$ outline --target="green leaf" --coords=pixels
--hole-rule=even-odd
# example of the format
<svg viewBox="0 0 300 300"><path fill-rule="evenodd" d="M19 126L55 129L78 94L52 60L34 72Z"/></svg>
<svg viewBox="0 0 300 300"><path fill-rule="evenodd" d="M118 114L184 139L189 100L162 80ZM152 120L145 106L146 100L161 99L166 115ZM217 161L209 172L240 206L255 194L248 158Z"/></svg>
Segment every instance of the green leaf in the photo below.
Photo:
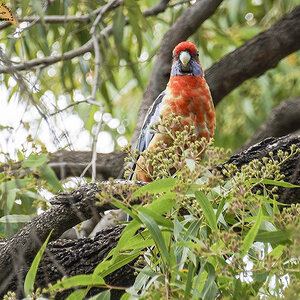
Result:
<svg viewBox="0 0 300 300"><path fill-rule="evenodd" d="M103 278L97 275L91 274L88 275L77 275L63 280L58 282L46 290L50 292L52 291L56 291L62 289L67 289L80 286L94 286L106 288L105 282Z"/></svg>
<svg viewBox="0 0 300 300"><path fill-rule="evenodd" d="M113 18L113 35L115 44L120 57L121 57L122 51L122 44L123 36L125 25L125 17L123 13L123 8L121 7L119 7L115 9L115 14Z"/></svg>
<svg viewBox="0 0 300 300"><path fill-rule="evenodd" d="M260 183L265 184L277 186L288 188L300 188L300 186L299 185L295 185L284 181L278 181L269 179L265 179L262 181L260 181L260 179L253 178L249 181L252 183L262 182Z"/></svg>
<svg viewBox="0 0 300 300"><path fill-rule="evenodd" d="M176 197L177 197L176 193L172 192L168 192L154 199L154 201L146 208L148 209L155 212L156 214L160 214L161 215L169 211L173 208L176 203Z"/></svg>
<svg viewBox="0 0 300 300"><path fill-rule="evenodd" d="M142 30L146 30L147 26L147 22L144 17L136 0L124 0L124 6L126 7L128 14L129 22L135 35L137 39L138 45L138 56L140 56L143 44L142 35Z"/></svg>
<svg viewBox="0 0 300 300"><path fill-rule="evenodd" d="M194 264L190 261L188 267L188 273L186 283L184 294L184 300L190 299L190 294L192 287L193 279L195 272L195 268Z"/></svg>
<svg viewBox="0 0 300 300"><path fill-rule="evenodd" d="M266 243L279 243L283 242L288 241L290 237L290 233L287 231L268 231L264 232L261 232L256 235L255 240L258 241Z"/></svg>
<svg viewBox="0 0 300 300"><path fill-rule="evenodd" d="M153 211L148 208L144 207L140 207L138 210L143 213L148 215L153 218L154 221L158 224L164 226L168 228L173 228L174 226L173 222L170 221L154 211Z"/></svg>
<svg viewBox="0 0 300 300"><path fill-rule="evenodd" d="M24 283L24 294L27 296L31 296L34 290L34 284L37 271L38 267L39 264L46 247L47 244L53 231L53 229L52 229L42 246L35 257L27 274L26 275Z"/></svg>
<svg viewBox="0 0 300 300"><path fill-rule="evenodd" d="M162 256L169 266L171 266L171 260L164 241L162 234L158 226L151 217L146 214L142 213L138 213L140 214L138 215L140 219L146 225L154 240Z"/></svg>
<svg viewBox="0 0 300 300"><path fill-rule="evenodd" d="M7 213L11 213L10 212L15 202L16 197L16 193L17 189L12 189L8 191L7 196L6 204L7 206Z"/></svg>
<svg viewBox="0 0 300 300"><path fill-rule="evenodd" d="M271 251L268 255L271 256L277 260L282 254L285 248L285 246L283 245L279 245Z"/></svg>
<svg viewBox="0 0 300 300"><path fill-rule="evenodd" d="M63 190L63 188L60 182L57 177L52 168L47 165L43 165L39 167L39 170L42 177L46 180L49 185L53 188L54 192L58 192L59 190Z"/></svg>
<svg viewBox="0 0 300 300"><path fill-rule="evenodd" d="M260 206L259 211L256 220L253 226L249 231L246 236L244 240L241 248L243 249L242 254L243 257L249 249L253 243L258 232L260 226L263 219L262 209Z"/></svg>
<svg viewBox="0 0 300 300"><path fill-rule="evenodd" d="M121 298L120 300L129 300L130 298L130 294L126 293L124 293Z"/></svg>
<svg viewBox="0 0 300 300"><path fill-rule="evenodd" d="M213 209L211 204L204 193L199 191L196 191L195 194L196 198L202 209L209 226L214 230L218 230L217 225L216 216Z"/></svg>
<svg viewBox="0 0 300 300"><path fill-rule="evenodd" d="M47 154L30 154L28 158L22 162L22 166L25 168L32 168L41 166L45 164L49 161Z"/></svg>
<svg viewBox="0 0 300 300"><path fill-rule="evenodd" d="M210 263L206 263L205 265L205 269L207 272L207 279L201 293L201 298L205 300L211 299L215 299L215 297L217 293L217 288L215 282L214 283L215 277L215 272L214 268Z"/></svg>
<svg viewBox="0 0 300 300"><path fill-rule="evenodd" d="M27 215L20 215L15 214L11 215L7 215L0 218L0 223L25 223L29 221L30 221L31 217Z"/></svg>
<svg viewBox="0 0 300 300"><path fill-rule="evenodd" d="M119 254L116 258L116 259L110 261L104 261L107 263L105 264L101 262L95 269L93 273L99 276L104 277L110 274L116 270L129 263L132 261L142 253L138 252L130 255L128 254Z"/></svg>
<svg viewBox="0 0 300 300"><path fill-rule="evenodd" d="M132 220L123 231L120 238L118 243L116 247L110 251L110 252L105 259L106 260L113 256L112 261L116 259L119 255L119 251L128 243L128 240L134 236L139 228L141 227L141 224L136 220ZM97 266L95 270L96 272L96 273L101 271L101 264Z"/></svg>
<svg viewBox="0 0 300 300"><path fill-rule="evenodd" d="M33 7L35 11L41 19L43 25L45 25L44 20L44 14L42 4L42 2L38 0L32 0L32 7Z"/></svg>
<svg viewBox="0 0 300 300"><path fill-rule="evenodd" d="M164 192L167 192L174 188L174 187L178 180L175 178L164 178L166 179L161 179L150 183L141 187L133 193L133 197L136 197L145 195L147 193L152 194L156 194Z"/></svg>
<svg viewBox="0 0 300 300"><path fill-rule="evenodd" d="M7 181L4 182L0 184L0 189L5 192L7 192L9 190L15 189L19 189L26 188L27 184L31 182L31 180L26 178L22 179L15 179Z"/></svg>

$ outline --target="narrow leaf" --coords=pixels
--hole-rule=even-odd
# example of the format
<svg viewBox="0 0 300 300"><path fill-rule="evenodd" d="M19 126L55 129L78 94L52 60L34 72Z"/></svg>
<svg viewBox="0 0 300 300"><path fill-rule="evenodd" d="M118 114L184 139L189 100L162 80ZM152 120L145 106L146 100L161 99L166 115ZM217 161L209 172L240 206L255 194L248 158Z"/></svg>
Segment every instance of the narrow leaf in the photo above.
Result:
<svg viewBox="0 0 300 300"><path fill-rule="evenodd" d="M35 257L27 274L25 278L24 285L24 293L26 296L30 296L33 293L34 289L34 284L37 271L38 267L39 264L46 247L47 244L53 231L53 229L52 229L42 246Z"/></svg>
<svg viewBox="0 0 300 300"><path fill-rule="evenodd" d="M0 223L26 223L26 222L30 221L31 217L28 215L18 215L14 214L12 215L7 215L3 217L0 218Z"/></svg>
<svg viewBox="0 0 300 300"><path fill-rule="evenodd" d="M290 237L290 233L287 231L268 231L264 232L261 232L256 235L255 240L258 241L266 243L279 243L283 242L288 241Z"/></svg>
<svg viewBox="0 0 300 300"><path fill-rule="evenodd" d="M262 208L260 207L255 223L251 229L250 229L245 238L243 244L241 248L243 249L242 255L243 257L251 246L254 241L257 234L260 226L263 219L262 210Z"/></svg>
<svg viewBox="0 0 300 300"><path fill-rule="evenodd" d="M166 179L162 179L155 181L143 186L137 190L133 193L133 197L141 196L147 194L145 193L156 194L163 192L167 192L174 188L175 185L178 180L174 178L164 178Z"/></svg>
<svg viewBox="0 0 300 300"><path fill-rule="evenodd" d="M67 289L79 286L89 286L106 287L104 279L102 277L94 275L95 274L91 274L87 275L77 275L63 280L58 282L49 288L47 291L54 291L62 289Z"/></svg>
<svg viewBox="0 0 300 300"><path fill-rule="evenodd" d="M66 300L80 300L84 299L84 296L85 298L87 292L86 289L80 289L75 291L67 297Z"/></svg>
<svg viewBox="0 0 300 300"><path fill-rule="evenodd" d="M264 184L272 185L277 186L288 188L300 188L300 186L299 185L295 185L288 182L282 181L278 181L269 179L265 179L261 182ZM260 182L260 180L255 178L254 178L249 182L254 183Z"/></svg>
<svg viewBox="0 0 300 300"><path fill-rule="evenodd" d="M190 299L190 294L192 287L193 279L195 272L195 268L194 264L190 261L188 267L188 274L186 282L185 290L184 295L184 300L186 300Z"/></svg>
<svg viewBox="0 0 300 300"><path fill-rule="evenodd" d="M32 168L41 166L49 161L47 154L41 154L43 155L35 154L30 154L28 158L22 162L22 166L25 168Z"/></svg>
<svg viewBox="0 0 300 300"><path fill-rule="evenodd" d="M58 190L63 190L63 188L61 184L56 175L51 167L45 164L39 167L39 169L41 175L53 189L56 192L60 191Z"/></svg>
<svg viewBox="0 0 300 300"><path fill-rule="evenodd" d="M196 198L202 209L209 226L213 229L216 230L218 230L217 225L216 216L213 209L211 204L204 193L199 191L196 191L195 194Z"/></svg>
<svg viewBox="0 0 300 300"><path fill-rule="evenodd" d="M145 214L141 213L139 213L139 217L142 221L147 227L153 238L162 256L169 266L171 265L171 262L170 257L165 244L162 234L159 228L152 218L149 216Z"/></svg>

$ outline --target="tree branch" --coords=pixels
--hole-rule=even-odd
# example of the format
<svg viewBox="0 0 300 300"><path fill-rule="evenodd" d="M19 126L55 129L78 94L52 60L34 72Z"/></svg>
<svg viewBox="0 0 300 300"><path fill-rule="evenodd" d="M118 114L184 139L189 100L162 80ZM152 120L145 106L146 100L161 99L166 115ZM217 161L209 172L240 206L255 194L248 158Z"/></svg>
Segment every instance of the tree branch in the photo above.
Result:
<svg viewBox="0 0 300 300"><path fill-rule="evenodd" d="M206 78L211 89L215 105L219 103L221 99L246 80L253 77L258 77L270 69L276 67L280 60L292 53L300 49L300 4L289 13L285 15L278 21L268 29L262 32L232 52L221 59L206 71Z"/></svg>
<svg viewBox="0 0 300 300"><path fill-rule="evenodd" d="M270 113L267 119L260 127L254 135L248 139L244 145L236 152L242 151L248 148L252 145L268 137L280 137L300 130L300 97L282 100L279 105L274 108Z"/></svg>

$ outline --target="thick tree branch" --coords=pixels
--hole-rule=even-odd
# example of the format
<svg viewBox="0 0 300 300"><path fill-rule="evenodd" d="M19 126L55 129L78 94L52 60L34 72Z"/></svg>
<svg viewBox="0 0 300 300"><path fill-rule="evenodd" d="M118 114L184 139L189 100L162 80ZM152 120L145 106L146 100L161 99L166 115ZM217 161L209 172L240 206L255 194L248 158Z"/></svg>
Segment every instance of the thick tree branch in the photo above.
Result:
<svg viewBox="0 0 300 300"><path fill-rule="evenodd" d="M239 152L248 148L252 145L268 137L280 137L300 130L300 97L282 100L279 105L274 108L270 113L267 119L259 128L255 134L246 141L246 143L236 152Z"/></svg>
<svg viewBox="0 0 300 300"><path fill-rule="evenodd" d="M215 104L219 104L220 100L247 79L260 76L268 70L277 66L281 59L300 49L300 5L284 16L267 30L264 31L253 38L234 51L224 57L217 62L210 68L206 71L206 78L211 89Z"/></svg>
<svg viewBox="0 0 300 300"><path fill-rule="evenodd" d="M221 99L246 80L252 77L258 77L268 70L275 67L281 59L294 52L300 49L300 5L284 16L272 26L268 29L259 34L232 52L222 58L206 71L206 77L216 106ZM193 6L192 6L183 13L165 35L161 44L156 61L154 66L139 110L137 125L133 140L135 140L138 134L148 108L157 96L165 87L168 81L171 63L171 52L174 46L179 42L188 38L213 11L206 14L204 8L197 10L197 6L205 5L205 1L201 1ZM215 1L213 6L212 1L208 1L211 8L216 9L220 1Z"/></svg>

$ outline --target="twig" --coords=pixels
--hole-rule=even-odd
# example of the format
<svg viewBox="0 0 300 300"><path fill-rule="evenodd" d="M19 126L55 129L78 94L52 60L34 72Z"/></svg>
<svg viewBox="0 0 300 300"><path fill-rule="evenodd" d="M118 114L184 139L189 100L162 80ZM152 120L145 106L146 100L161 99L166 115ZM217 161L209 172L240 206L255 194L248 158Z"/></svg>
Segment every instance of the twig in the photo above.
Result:
<svg viewBox="0 0 300 300"><path fill-rule="evenodd" d="M108 11L120 3L118 0L112 0L104 6L102 8L99 12L91 28L90 33L92 35L92 39L95 55L95 69L94 73L95 75L92 92L91 99L94 103L96 99L96 94L98 86L99 72L101 61L99 42L96 33L96 28L100 22L104 14ZM92 159L81 175L82 177L91 165L92 167L92 182L96 181L96 170L97 150L97 146L98 136L101 130L103 118L103 111L104 109L102 104L99 104L100 108L100 119L97 125L96 130L93 141L92 148Z"/></svg>
<svg viewBox="0 0 300 300"><path fill-rule="evenodd" d="M61 109L57 110L54 112L50 114L49 115L49 116L53 116L66 110L72 107L82 103L87 103L93 105L95 105L101 107L101 104L98 102L91 100L93 99L87 98L89 99L80 100L72 103Z"/></svg>

